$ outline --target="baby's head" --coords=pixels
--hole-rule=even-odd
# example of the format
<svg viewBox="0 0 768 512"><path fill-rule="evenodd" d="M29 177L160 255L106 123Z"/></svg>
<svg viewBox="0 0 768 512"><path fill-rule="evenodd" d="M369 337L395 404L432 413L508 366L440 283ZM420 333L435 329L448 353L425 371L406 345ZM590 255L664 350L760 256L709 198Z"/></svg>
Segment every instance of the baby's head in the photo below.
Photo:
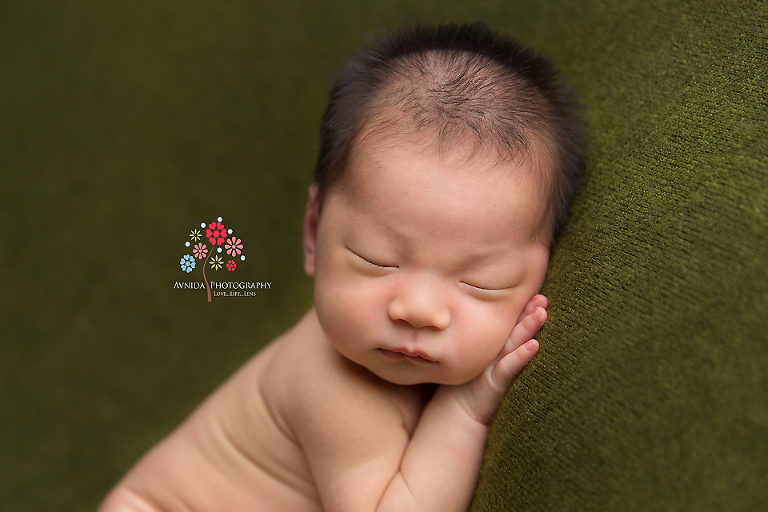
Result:
<svg viewBox="0 0 768 512"><path fill-rule="evenodd" d="M352 58L336 83L322 124L320 153L308 204L304 235L305 271L315 279L315 308L325 334L342 355L398 385L425 382L460 384L477 376L499 352L526 303L541 288L551 245L563 223L581 168L583 155L578 104L549 61L479 24L407 30Z"/></svg>
<svg viewBox="0 0 768 512"><path fill-rule="evenodd" d="M584 157L581 110L574 93L548 59L521 45L514 39L494 32L482 23L465 25L446 25L429 28L417 27L377 41L372 48L353 56L336 81L322 122L319 158L314 172L321 201L327 191L352 179L348 164L355 147L372 133L388 133L410 139L418 136L442 152L459 145L498 158L500 162L525 159L530 162L547 208L542 234L551 245L565 221L570 201L580 176Z"/></svg>

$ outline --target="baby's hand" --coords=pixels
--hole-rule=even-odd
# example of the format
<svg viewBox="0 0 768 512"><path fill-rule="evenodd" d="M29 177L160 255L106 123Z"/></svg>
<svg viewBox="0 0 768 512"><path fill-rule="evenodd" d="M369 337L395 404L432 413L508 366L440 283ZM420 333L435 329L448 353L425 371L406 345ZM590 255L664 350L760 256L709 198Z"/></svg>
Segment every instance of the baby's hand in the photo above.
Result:
<svg viewBox="0 0 768 512"><path fill-rule="evenodd" d="M467 383L451 389L455 398L471 417L484 424L488 424L500 400L507 390L511 381L536 354L539 348L538 342L530 338L543 326L547 318L547 299L542 295L536 295L528 303L521 314L507 341L495 359L479 376Z"/></svg>

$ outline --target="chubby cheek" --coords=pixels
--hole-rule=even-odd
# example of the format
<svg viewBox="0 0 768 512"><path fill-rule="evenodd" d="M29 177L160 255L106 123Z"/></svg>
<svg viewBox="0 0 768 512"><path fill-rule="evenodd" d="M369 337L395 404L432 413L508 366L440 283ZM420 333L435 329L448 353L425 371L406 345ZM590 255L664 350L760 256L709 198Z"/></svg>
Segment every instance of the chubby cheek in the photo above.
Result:
<svg viewBox="0 0 768 512"><path fill-rule="evenodd" d="M453 358L442 360L443 369L437 383L452 385L459 385L470 381L475 378L483 372L493 360L500 350L501 346L493 350L487 350L491 345L469 344L465 344L467 350L461 351L457 351Z"/></svg>
<svg viewBox="0 0 768 512"><path fill-rule="evenodd" d="M501 312L493 308L484 307L472 312L463 319L460 326L453 324L457 328L454 356L450 359L458 382L450 382L456 384L469 381L484 371L502 349L508 338L514 326L515 321L519 312L515 315L511 308L501 308Z"/></svg>
<svg viewBox="0 0 768 512"><path fill-rule="evenodd" d="M360 362L355 354L361 349L361 336L377 325L376 314L376 309L371 302L370 293L364 286L356 285L354 279L341 282L337 279L325 281L323 273L317 273L315 280L315 308L322 328L329 340L340 353L356 362Z"/></svg>

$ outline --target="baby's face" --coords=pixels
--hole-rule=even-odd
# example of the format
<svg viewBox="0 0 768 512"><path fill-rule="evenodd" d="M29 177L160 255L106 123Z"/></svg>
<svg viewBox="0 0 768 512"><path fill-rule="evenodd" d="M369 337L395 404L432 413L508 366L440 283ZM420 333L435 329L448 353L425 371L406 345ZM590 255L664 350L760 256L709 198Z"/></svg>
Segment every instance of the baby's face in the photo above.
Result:
<svg viewBox="0 0 768 512"><path fill-rule="evenodd" d="M526 303L540 288L546 271L550 249L538 234L545 207L527 164L498 163L492 158L468 158L460 148L442 155L407 141L371 137L355 149L350 162L351 184L340 185L327 192L319 219L311 196L305 228L305 271L315 279L315 307L325 335L340 353L382 378L398 384L434 383L457 384L467 382L482 372L501 350Z"/></svg>

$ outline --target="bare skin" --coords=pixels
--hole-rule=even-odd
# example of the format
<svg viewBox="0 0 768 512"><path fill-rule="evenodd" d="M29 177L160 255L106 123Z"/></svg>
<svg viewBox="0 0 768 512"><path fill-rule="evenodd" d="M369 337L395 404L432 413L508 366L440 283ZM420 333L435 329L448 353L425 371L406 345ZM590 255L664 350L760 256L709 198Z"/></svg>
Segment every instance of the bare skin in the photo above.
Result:
<svg viewBox="0 0 768 512"><path fill-rule="evenodd" d="M149 512L199 510L258 510L323 511L316 483L296 432L288 426L288 421L312 414L301 410L305 402L312 404L309 411L336 416L334 428L317 430L325 434L328 451L336 450L339 439L332 437L337 429L347 430L343 422L350 416L358 423L362 417L375 424L382 418L397 425L389 434L405 445L412 436L431 391L429 387L388 385L319 344L307 344L308 334L319 328L314 311L310 311L298 325L260 352L200 406L190 418L137 464L101 505L100 512L126 511ZM530 304L525 329L516 331L521 338L534 331L545 318L546 299L539 295ZM471 419L467 421L470 436L484 443L486 426ZM520 349L519 367L535 354L535 345ZM449 465L466 467L467 460L451 459ZM323 387L313 386L313 377L323 379ZM472 468L475 474L481 460L475 456ZM378 431L369 426L368 436L375 437ZM512 339L510 347L520 342ZM280 368L294 368L286 373ZM342 407L345 402L356 407ZM312 360L329 364L313 364ZM297 395L305 400L296 402Z"/></svg>
<svg viewBox="0 0 768 512"><path fill-rule="evenodd" d="M292 329L266 347L200 406L190 418L141 460L104 500L99 512L211 510L362 511L461 511L468 507L479 470L489 422L509 383L537 353L538 344L531 338L546 320L546 299L537 293L546 271L548 249L536 232L544 212L528 168L518 163L501 164L458 151L440 156L399 138L370 137L353 154L350 166L354 184L327 193L321 215L316 188L310 190L304 237L305 271L315 279L315 306Z"/></svg>

